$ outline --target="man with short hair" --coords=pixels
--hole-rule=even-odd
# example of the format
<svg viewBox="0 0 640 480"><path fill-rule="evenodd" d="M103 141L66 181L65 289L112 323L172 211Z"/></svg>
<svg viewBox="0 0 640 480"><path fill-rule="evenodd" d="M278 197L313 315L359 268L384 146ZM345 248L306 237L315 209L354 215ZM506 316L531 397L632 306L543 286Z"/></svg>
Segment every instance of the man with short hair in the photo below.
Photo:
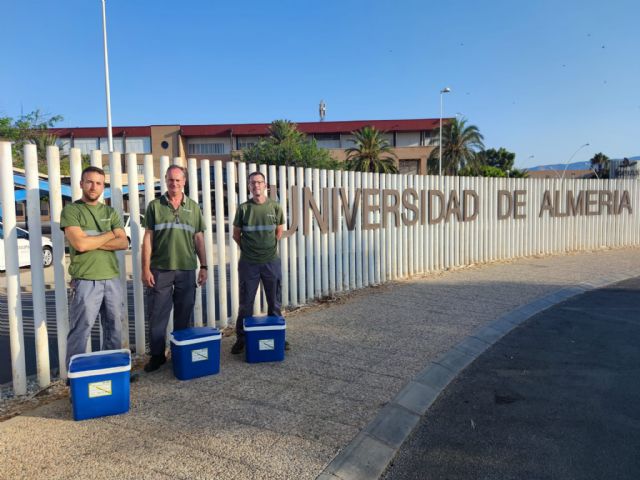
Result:
<svg viewBox="0 0 640 480"><path fill-rule="evenodd" d="M114 251L128 249L128 242L120 215L112 208L99 201L105 187L105 172L97 167L90 166L83 170L80 183L82 194L81 199L65 206L61 214L61 226L70 245L70 260L69 273L72 278L70 291L69 330L67 341L66 363L67 367L72 356L86 351L87 341L96 318L99 314L103 331L102 348L106 350L122 348L121 327L124 305L122 288L119 276L119 265Z"/></svg>
<svg viewBox="0 0 640 480"><path fill-rule="evenodd" d="M258 286L262 280L268 307L268 316L281 316L281 282L282 276L280 260L278 254L278 242L281 238L285 221L283 212L278 202L267 197L268 186L264 175L259 172L253 172L247 177L251 198L239 206L234 219L233 239L239 245L241 253L238 265L239 283L239 310L236 322L236 341L231 350L232 354L239 354L244 350L245 344L243 322L244 318L251 315ZM287 342L284 348L288 348Z"/></svg>
<svg viewBox="0 0 640 480"><path fill-rule="evenodd" d="M172 307L174 315L174 330L178 330L188 328L192 318L196 292L196 286L204 284L207 278L207 268L203 234L205 227L202 213L197 203L185 195L183 191L187 179L185 169L177 165L172 165L167 170L165 177L167 188L166 194L150 202L146 210L144 221L145 230L142 248L142 281L148 289L148 307L150 350L151 358L144 368L146 372L153 372L165 363L166 331ZM196 279L197 258L196 253L201 265Z"/></svg>

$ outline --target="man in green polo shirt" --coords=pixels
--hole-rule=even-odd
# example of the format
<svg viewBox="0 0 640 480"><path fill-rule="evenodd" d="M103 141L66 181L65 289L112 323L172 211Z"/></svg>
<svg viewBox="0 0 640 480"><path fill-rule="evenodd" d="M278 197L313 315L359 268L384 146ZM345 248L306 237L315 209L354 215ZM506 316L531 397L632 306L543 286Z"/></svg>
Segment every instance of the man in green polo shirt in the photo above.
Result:
<svg viewBox="0 0 640 480"><path fill-rule="evenodd" d="M233 354L241 353L245 346L243 322L244 318L252 314L256 293L261 281L263 285L268 306L268 316L281 316L281 282L282 276L280 260L278 254L278 242L282 236L285 221L283 212L278 202L268 198L266 179L262 173L255 172L249 175L248 184L252 197L238 207L234 221L233 239L239 245L241 253L238 265L239 281L239 310L236 322L236 333L237 339L231 350ZM284 346L288 350L288 342Z"/></svg>
<svg viewBox="0 0 640 480"><path fill-rule="evenodd" d="M66 361L67 367L73 355L84 353L90 333L96 318L100 315L103 331L102 348L106 350L122 348L121 333L121 324L124 307L122 287L119 278L119 269L115 251L128 249L128 242L120 216L115 210L99 201L104 189L105 173L101 168L91 166L84 169L81 176L80 186L82 190L81 199L64 207L61 214L61 226L70 245L70 260L69 273L72 278L70 291L69 330L67 341Z"/></svg>
<svg viewBox="0 0 640 480"><path fill-rule="evenodd" d="M208 277L203 234L205 227L203 217L198 204L183 193L186 182L186 172L181 166L173 165L167 169L165 177L167 188L166 194L150 202L146 210L144 221L145 231L142 248L142 281L149 290L148 307L150 350L151 357L144 369L148 372L156 371L165 362L166 330L171 312L173 307L174 330L187 329L191 321L195 302L197 255L201 263L197 278L197 285L203 285Z"/></svg>

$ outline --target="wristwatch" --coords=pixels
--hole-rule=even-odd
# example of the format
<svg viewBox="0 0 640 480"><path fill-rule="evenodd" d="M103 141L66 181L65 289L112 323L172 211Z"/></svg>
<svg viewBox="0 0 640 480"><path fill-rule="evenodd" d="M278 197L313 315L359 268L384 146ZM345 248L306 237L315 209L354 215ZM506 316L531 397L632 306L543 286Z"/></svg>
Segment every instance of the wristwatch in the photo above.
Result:
<svg viewBox="0 0 640 480"><path fill-rule="evenodd" d="M201 264L200 269L208 270L208 266L206 265L202 265Z"/></svg>

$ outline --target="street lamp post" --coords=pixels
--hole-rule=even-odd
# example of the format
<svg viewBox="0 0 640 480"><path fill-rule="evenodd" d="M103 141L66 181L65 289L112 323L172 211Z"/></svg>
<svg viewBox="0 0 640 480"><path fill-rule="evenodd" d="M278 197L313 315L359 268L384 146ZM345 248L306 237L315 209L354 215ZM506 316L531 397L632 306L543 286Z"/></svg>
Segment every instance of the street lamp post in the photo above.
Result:
<svg viewBox="0 0 640 480"><path fill-rule="evenodd" d="M562 174L561 179L565 179L564 178L568 165L578 152L585 147L589 146L590 144L588 143L584 143L586 144L581 145L571 156L567 162L565 163L565 167Z"/></svg>
<svg viewBox="0 0 640 480"><path fill-rule="evenodd" d="M443 112L443 94L448 93L452 90L448 87L444 87L440 92L440 110L439 133L439 176L443 175L442 174L442 134Z"/></svg>
<svg viewBox="0 0 640 480"><path fill-rule="evenodd" d="M106 9L105 0L102 0L102 9L103 31L103 43L104 55L105 77L106 100L107 112L107 121L108 143L109 153L113 153L113 142L111 118L110 90L109 77L108 55L107 44L106 19Z"/></svg>

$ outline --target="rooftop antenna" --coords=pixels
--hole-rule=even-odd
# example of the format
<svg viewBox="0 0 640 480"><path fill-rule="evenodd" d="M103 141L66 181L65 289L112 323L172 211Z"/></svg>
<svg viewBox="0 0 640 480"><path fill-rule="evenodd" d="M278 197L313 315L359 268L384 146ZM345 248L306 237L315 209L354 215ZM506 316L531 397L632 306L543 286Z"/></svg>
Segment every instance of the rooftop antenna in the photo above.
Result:
<svg viewBox="0 0 640 480"><path fill-rule="evenodd" d="M319 112L320 120L321 122L325 120L326 112L326 105L324 101L325 100L321 100L319 106Z"/></svg>

